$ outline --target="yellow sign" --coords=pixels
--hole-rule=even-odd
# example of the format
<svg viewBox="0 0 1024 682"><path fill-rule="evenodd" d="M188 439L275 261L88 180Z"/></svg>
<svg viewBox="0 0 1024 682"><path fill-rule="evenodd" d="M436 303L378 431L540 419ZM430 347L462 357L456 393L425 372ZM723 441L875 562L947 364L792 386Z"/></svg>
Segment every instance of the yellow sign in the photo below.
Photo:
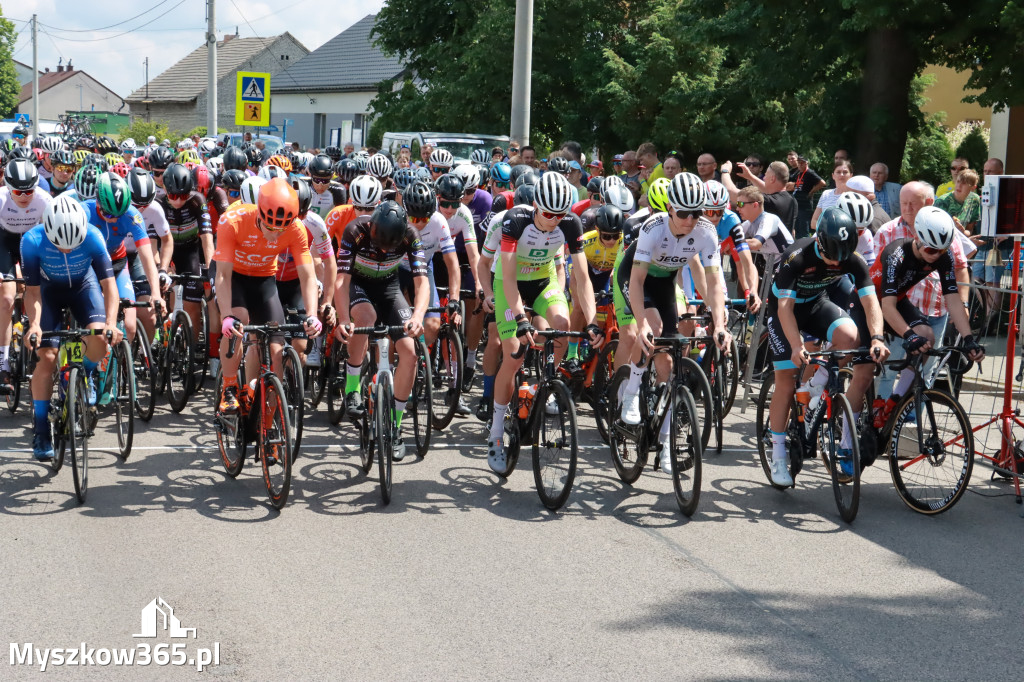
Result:
<svg viewBox="0 0 1024 682"><path fill-rule="evenodd" d="M236 90L236 104L235 125L264 127L269 126L270 112L270 73L258 72L239 72L237 73Z"/></svg>

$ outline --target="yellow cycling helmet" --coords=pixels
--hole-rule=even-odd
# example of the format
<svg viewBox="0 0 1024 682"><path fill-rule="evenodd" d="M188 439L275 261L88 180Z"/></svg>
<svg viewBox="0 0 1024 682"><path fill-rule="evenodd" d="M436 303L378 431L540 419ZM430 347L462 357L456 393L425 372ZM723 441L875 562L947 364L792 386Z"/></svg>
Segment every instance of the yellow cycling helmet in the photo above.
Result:
<svg viewBox="0 0 1024 682"><path fill-rule="evenodd" d="M78 149L73 152L76 166L81 166L84 162L91 154L91 152L85 149Z"/></svg>
<svg viewBox="0 0 1024 682"><path fill-rule="evenodd" d="M200 164L201 160L198 153L193 149L189 149L187 150L183 150L178 153L176 159L177 162L183 164L190 162Z"/></svg>
<svg viewBox="0 0 1024 682"><path fill-rule="evenodd" d="M110 166L114 166L113 165L123 161L123 157L119 153L115 152L107 152L104 156Z"/></svg>
<svg viewBox="0 0 1024 682"><path fill-rule="evenodd" d="M652 182L648 190L647 196L651 209L652 213L668 212L669 203L668 190L671 183L667 178L661 177Z"/></svg>

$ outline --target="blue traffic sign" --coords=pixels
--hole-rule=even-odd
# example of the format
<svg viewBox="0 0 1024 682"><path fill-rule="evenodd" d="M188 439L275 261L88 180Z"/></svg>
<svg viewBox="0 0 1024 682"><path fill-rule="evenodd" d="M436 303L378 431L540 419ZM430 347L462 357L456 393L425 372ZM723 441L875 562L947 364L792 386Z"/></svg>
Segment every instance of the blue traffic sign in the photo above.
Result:
<svg viewBox="0 0 1024 682"><path fill-rule="evenodd" d="M263 102L266 98L265 94L266 90L266 86L265 79L261 77L242 77L242 85L241 100L246 101Z"/></svg>

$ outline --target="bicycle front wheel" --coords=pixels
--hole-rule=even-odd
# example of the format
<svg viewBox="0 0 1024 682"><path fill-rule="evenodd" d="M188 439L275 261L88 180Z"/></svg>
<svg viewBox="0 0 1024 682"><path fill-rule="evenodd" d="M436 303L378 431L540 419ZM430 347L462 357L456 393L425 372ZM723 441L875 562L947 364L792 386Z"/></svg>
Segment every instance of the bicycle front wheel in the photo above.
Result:
<svg viewBox="0 0 1024 682"><path fill-rule="evenodd" d="M264 394L260 396L261 400L259 415L261 419L258 447L265 482L271 505L276 509L281 509L287 501L290 489L291 467L292 457L290 453L292 438L286 394L281 382L274 374L263 379Z"/></svg>
<svg viewBox="0 0 1024 682"><path fill-rule="evenodd" d="M407 404L406 418L411 418L416 446L417 455L423 458L430 447L432 428L431 422L432 416L431 406L433 387L433 379L428 349L424 341L418 340L416 344L417 351L416 358L416 374L411 396Z"/></svg>
<svg viewBox="0 0 1024 682"><path fill-rule="evenodd" d="M130 454L133 442L134 430L135 405L136 399L134 378L132 374L133 366L131 347L127 339L123 339L114 349L111 358L116 365L110 379L114 383L113 399L120 457L125 461Z"/></svg>
<svg viewBox="0 0 1024 682"><path fill-rule="evenodd" d="M785 489L777 485L772 481L771 470L773 447L770 424L770 406L774 390L774 373L768 373L764 378L757 401L756 431L759 459L764 473L771 485L778 489Z"/></svg>
<svg viewBox="0 0 1024 682"><path fill-rule="evenodd" d="M136 334L131 344L132 370L135 386L135 399L134 406L137 416L144 421L150 421L155 408L156 394L155 384L156 378L155 364L148 336L143 325L139 324L136 330Z"/></svg>
<svg viewBox="0 0 1024 682"><path fill-rule="evenodd" d="M215 381L215 391L213 397L213 408L215 416L215 429L217 437L219 451L227 474L233 478L237 477L243 468L245 457L245 442L240 440L240 436L244 431L239 414L224 414L219 411L219 406L223 384L223 376L219 369Z"/></svg>
<svg viewBox="0 0 1024 682"><path fill-rule="evenodd" d="M85 501L88 484L88 428L89 415L88 396L85 378L79 367L72 367L70 374L67 397L67 409L66 436L69 445L68 452L73 474L76 497L80 503Z"/></svg>
<svg viewBox="0 0 1024 682"><path fill-rule="evenodd" d="M629 367L625 366L618 369L606 391L606 398L608 414L609 430L608 434L612 463L621 481L631 486L640 476L648 460L644 425L628 426L620 420L620 405L619 394L629 376Z"/></svg>
<svg viewBox="0 0 1024 682"><path fill-rule="evenodd" d="M385 373L378 378L375 388L373 409L374 415L374 425L378 463L378 474L381 490L382 499L385 505L390 504L392 489L392 472L394 448L394 428L395 420L393 391L390 376Z"/></svg>
<svg viewBox="0 0 1024 682"><path fill-rule="evenodd" d="M675 497L683 515L690 517L695 513L699 502L702 476L702 448L695 404L691 392L685 386L676 385L673 390L670 411L665 418L671 419L670 434L671 465Z"/></svg>
<svg viewBox="0 0 1024 682"><path fill-rule="evenodd" d="M533 468L536 487L542 503L549 509L556 510L562 507L568 499L576 472L578 453L576 414L569 390L562 381L554 380L544 383L538 392L534 406ZM554 397L548 404L548 396Z"/></svg>
<svg viewBox="0 0 1024 682"><path fill-rule="evenodd" d="M852 523L858 513L861 476L860 453L857 435L857 426L850 405L844 395L836 395L832 400L830 419L822 420L818 430L818 446L829 469L837 507L842 519L848 523ZM849 440L849 448L843 448L842 444L844 433Z"/></svg>
<svg viewBox="0 0 1024 682"><path fill-rule="evenodd" d="M898 494L907 506L920 513L932 515L946 511L955 505L967 489L973 470L974 441L970 422L961 405L946 392L935 389L927 389L922 392L919 402L911 392L897 409L891 439L893 451L889 453L890 473Z"/></svg>
<svg viewBox="0 0 1024 682"><path fill-rule="evenodd" d="M283 384L287 401L289 419L293 440L291 448L291 456L293 464L301 444L303 428L304 406L304 388L302 363L297 352L290 344L283 348L282 361L282 370Z"/></svg>
<svg viewBox="0 0 1024 682"><path fill-rule="evenodd" d="M609 445L609 424L614 421L614 417L609 415L609 398L608 389L614 374L614 360L618 339L610 339L604 345L599 352L593 372L592 381L590 391L591 401L599 434L605 443Z"/></svg>
<svg viewBox="0 0 1024 682"><path fill-rule="evenodd" d="M714 397L710 382L702 367L694 359L682 356L679 360L687 378L687 386L690 390L697 408L698 420L701 426L701 441L702 449L706 449L713 429L716 423L716 413Z"/></svg>
<svg viewBox="0 0 1024 682"><path fill-rule="evenodd" d="M346 363L342 362L340 348L335 348L335 352L331 355L323 381L325 388L329 422L333 425L339 424L345 414L345 395L344 391L346 379Z"/></svg>
<svg viewBox="0 0 1024 682"><path fill-rule="evenodd" d="M435 350L436 365L433 369L434 389L438 393L432 404L432 423L435 430L442 430L450 424L458 408L461 395L461 373L464 365L462 345L458 335L448 328L443 328L440 333L436 342L437 346Z"/></svg>
<svg viewBox="0 0 1024 682"><path fill-rule="evenodd" d="M167 368L168 400L173 411L179 413L183 410L187 403L191 390L192 377L193 335L192 326L188 317L183 311L177 311L174 315L169 334L170 339L167 349Z"/></svg>

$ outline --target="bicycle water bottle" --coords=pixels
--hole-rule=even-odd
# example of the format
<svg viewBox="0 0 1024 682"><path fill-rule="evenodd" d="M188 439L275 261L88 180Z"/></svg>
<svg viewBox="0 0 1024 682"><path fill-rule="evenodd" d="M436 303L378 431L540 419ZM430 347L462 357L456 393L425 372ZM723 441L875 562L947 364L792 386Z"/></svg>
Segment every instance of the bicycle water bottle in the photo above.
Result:
<svg viewBox="0 0 1024 682"><path fill-rule="evenodd" d="M524 381L519 388L519 418L524 420L528 418L531 410L534 398L538 388L537 384L529 385Z"/></svg>
<svg viewBox="0 0 1024 682"><path fill-rule="evenodd" d="M807 384L803 384L796 390L796 399L798 403L798 421L803 422L807 411L810 400L810 392Z"/></svg>

